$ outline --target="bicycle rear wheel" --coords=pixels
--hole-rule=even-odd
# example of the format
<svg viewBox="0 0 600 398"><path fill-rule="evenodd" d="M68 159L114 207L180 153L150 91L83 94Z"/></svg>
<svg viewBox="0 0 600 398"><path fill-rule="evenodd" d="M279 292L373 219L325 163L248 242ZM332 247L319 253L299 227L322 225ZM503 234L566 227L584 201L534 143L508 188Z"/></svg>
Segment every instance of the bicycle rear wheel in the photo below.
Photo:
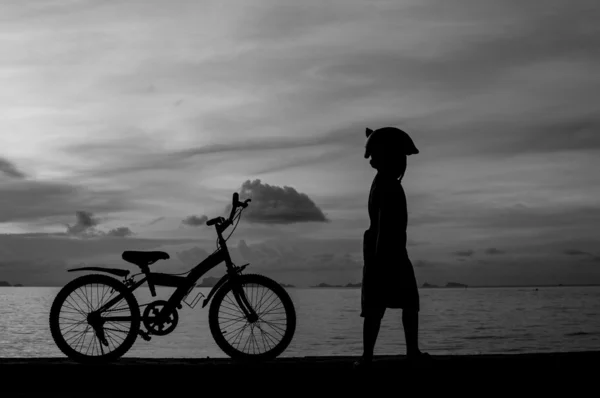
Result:
<svg viewBox="0 0 600 398"><path fill-rule="evenodd" d="M292 300L286 290L276 282L262 275L248 274L237 277L235 281L227 283L215 294L209 310L209 326L214 339L221 350L233 359L267 360L276 358L287 348L293 337L296 327L296 314ZM234 296L235 287L242 289L247 299L259 318L254 322L248 321Z"/></svg>
<svg viewBox="0 0 600 398"><path fill-rule="evenodd" d="M140 326L140 312L136 298L120 281L105 275L92 274L80 277L70 282L59 291L52 305L49 318L51 334L58 348L71 359L83 363L95 363L113 361L125 354L133 345L137 337ZM95 323L89 315L97 309L120 295L120 300L102 314L100 319L104 321L99 327L94 327ZM103 344L98 333L102 333L106 344Z"/></svg>

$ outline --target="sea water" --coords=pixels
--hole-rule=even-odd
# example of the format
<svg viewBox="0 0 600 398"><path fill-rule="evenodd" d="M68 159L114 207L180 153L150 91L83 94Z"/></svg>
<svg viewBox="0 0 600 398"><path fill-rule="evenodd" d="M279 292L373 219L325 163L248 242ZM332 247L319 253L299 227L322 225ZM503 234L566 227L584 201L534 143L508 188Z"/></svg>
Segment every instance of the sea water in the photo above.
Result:
<svg viewBox="0 0 600 398"><path fill-rule="evenodd" d="M420 289L421 305L419 338L421 349L436 355L519 353L600 350L600 287L558 287L520 288L446 288ZM281 357L300 356L360 355L362 348L362 320L360 316L360 289L348 288L287 288L297 310L297 329L292 342ZM49 329L49 309L60 287L0 287L0 357L64 357L53 342ZM155 336L148 342L139 337L125 357L165 357L226 358L215 343L208 327L208 307L202 309L202 299L194 309L184 306L179 312L179 324L171 334L161 337ZM376 348L376 355L405 354L405 343L401 319L401 310L388 310L383 320ZM173 290L169 288L158 288L158 297L152 298L146 288L135 293L140 304L167 297ZM210 289L197 288L206 295Z"/></svg>

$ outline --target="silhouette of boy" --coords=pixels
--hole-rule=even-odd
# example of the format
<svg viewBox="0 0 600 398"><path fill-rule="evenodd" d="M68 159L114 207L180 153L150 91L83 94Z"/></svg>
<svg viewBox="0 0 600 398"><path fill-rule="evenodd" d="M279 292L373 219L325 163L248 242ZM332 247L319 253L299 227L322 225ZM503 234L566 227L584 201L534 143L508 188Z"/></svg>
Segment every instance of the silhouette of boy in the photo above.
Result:
<svg viewBox="0 0 600 398"><path fill-rule="evenodd" d="M408 359L429 358L428 354L421 352L418 347L418 313L420 309L419 293L413 267L406 250L407 208L406 198L401 182L406 170L407 156L419 153L412 140L404 131L391 127L386 127L376 130L366 129L367 139L364 156L377 171L372 183L368 203L368 212L371 226L364 232L363 247L364 264L361 297L361 315L364 319L363 330L363 355L355 364L356 368L370 364L373 358L374 349L383 316L387 308L401 308Z"/></svg>

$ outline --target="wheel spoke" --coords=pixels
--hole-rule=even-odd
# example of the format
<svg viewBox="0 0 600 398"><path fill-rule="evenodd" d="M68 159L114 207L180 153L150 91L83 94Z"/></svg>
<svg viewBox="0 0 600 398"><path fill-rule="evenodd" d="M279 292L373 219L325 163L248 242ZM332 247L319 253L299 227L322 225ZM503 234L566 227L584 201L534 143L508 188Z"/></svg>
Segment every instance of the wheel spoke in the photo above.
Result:
<svg viewBox="0 0 600 398"><path fill-rule="evenodd" d="M120 356L129 349L137 337L137 331L140 321L139 308L134 296L129 293L121 283L109 277L94 275L90 275L79 278L70 284L74 287L60 291L52 306L50 319L52 335L59 348L71 358L83 361L96 358L100 359L112 355ZM119 300L106 311L108 316L100 318L88 317L90 313L99 308L116 295L120 295ZM103 334L108 345L103 345L100 337L95 328ZM95 319L101 323L95 324Z"/></svg>
<svg viewBox="0 0 600 398"><path fill-rule="evenodd" d="M262 276L251 275L242 277L241 286L237 287L231 286L215 298L214 311L211 306L211 330L222 337L215 336L219 346L231 356L255 357L269 355L277 355L288 345L295 330L295 314L292 303L286 293L282 293L280 286L275 286L275 282ZM236 299L234 293L234 289L239 289L245 295L245 299L240 298L244 305L249 304L250 310L259 316L253 323L245 316Z"/></svg>

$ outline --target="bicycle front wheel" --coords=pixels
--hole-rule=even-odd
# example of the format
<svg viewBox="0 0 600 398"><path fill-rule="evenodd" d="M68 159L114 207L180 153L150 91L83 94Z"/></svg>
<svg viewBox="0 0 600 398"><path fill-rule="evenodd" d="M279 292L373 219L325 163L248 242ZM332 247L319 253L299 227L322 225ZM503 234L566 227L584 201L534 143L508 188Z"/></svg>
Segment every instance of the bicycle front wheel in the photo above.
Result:
<svg viewBox="0 0 600 398"><path fill-rule="evenodd" d="M209 310L209 324L212 335L220 349L233 359L252 359L267 360L276 358L286 349L292 340L296 327L296 312L292 301L286 290L276 282L262 275L248 274L237 277L235 281L227 283L215 294ZM249 322L234 295L235 290L243 292L248 302L259 317L255 320Z"/></svg>
<svg viewBox="0 0 600 398"><path fill-rule="evenodd" d="M105 275L92 274L80 277L68 283L57 295L52 305L49 318L51 335L59 349L72 360L83 363L96 363L116 360L128 351L134 344L140 327L140 312L136 298L120 281ZM90 314L111 300L120 297L118 301L103 313L99 314L95 322Z"/></svg>

